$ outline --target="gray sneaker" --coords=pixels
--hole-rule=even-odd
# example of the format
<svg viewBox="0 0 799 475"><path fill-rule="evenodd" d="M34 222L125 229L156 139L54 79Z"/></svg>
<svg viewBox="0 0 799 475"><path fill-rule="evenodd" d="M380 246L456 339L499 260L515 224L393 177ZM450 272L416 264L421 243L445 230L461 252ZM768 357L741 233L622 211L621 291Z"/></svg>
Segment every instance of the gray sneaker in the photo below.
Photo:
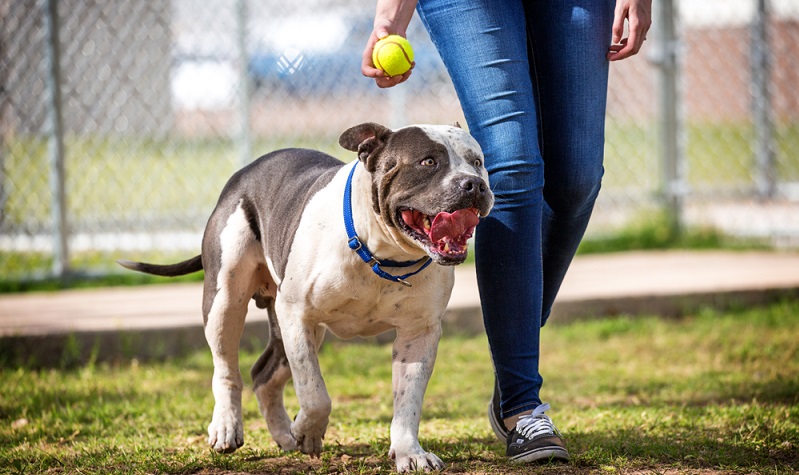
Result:
<svg viewBox="0 0 799 475"><path fill-rule="evenodd" d="M506 442L508 437L509 431L505 426L501 413L500 404L500 395L497 381L495 377L493 396L488 405L488 414L489 422L497 438L502 442Z"/></svg>
<svg viewBox="0 0 799 475"><path fill-rule="evenodd" d="M541 461L550 461L554 460L569 461L569 454L565 447L564 441L549 417L544 413L550 408L549 404L542 404L535 409L532 414L522 417L508 435L507 440L507 455L512 462L523 463Z"/></svg>

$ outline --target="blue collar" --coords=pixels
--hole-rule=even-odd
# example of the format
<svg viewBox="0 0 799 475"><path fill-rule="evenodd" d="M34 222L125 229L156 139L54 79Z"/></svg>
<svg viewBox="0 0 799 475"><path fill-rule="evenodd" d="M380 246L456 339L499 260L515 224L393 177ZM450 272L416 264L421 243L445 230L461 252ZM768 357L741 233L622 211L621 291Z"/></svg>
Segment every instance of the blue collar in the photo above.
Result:
<svg viewBox="0 0 799 475"><path fill-rule="evenodd" d="M400 283L409 287L413 286L405 279L420 272L432 263L432 259L427 257L414 261L399 262L387 260L378 260L360 240L355 230L353 218L351 200L353 175L358 163L352 169L347 180L344 194L343 207L344 222L348 239L348 246L357 253L360 258L371 267L372 271L380 277L392 281ZM403 275L397 276L390 274L382 269L382 267L410 267L424 262L417 270Z"/></svg>

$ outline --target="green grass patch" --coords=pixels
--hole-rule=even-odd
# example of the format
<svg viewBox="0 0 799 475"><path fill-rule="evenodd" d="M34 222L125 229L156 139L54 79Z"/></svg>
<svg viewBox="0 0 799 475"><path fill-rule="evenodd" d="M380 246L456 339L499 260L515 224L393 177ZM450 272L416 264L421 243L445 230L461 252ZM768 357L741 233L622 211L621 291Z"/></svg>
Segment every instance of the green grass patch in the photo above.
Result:
<svg viewBox="0 0 799 475"><path fill-rule="evenodd" d="M485 413L492 386L492 370L485 338L443 338L426 398L420 434L423 446L436 452L448 465L446 473L601 473L790 474L799 469L799 302L787 302L766 307L722 313L707 311L677 321L643 317L548 325L543 331L542 370L546 381L542 395L554 407L550 413L565 436L573 458L569 464L516 467L507 462L488 425ZM207 352L163 363L99 364L73 370L0 369L0 473L81 473L85 474L176 473L214 474L229 473L392 473L393 465L387 456L392 405L390 345L357 345L334 343L323 346L320 361L334 405L321 458L281 453L271 439L251 390L244 393L245 448L231 455L216 455L205 444L213 403L210 386L212 364ZM285 397L291 414L299 407L291 388ZM242 356L242 372L246 375L257 354Z"/></svg>
<svg viewBox="0 0 799 475"><path fill-rule="evenodd" d="M144 221L153 216L171 216L171 222L178 222L183 216L200 214L204 221L212 210L224 185L234 172L241 167L235 142L228 139L155 139L111 136L101 137L68 136L64 140L68 217L73 228L108 223L102 230L115 229L116 221L129 227L129 222ZM28 222L49 223L51 219L51 194L46 140L33 137L23 137L5 144L6 156L2 162L8 195L1 207L5 224L18 225ZM252 156L247 163L262 155L281 148L302 147L319 149L343 159L353 159L353 154L339 147L336 138L323 139L298 136L257 141L252 144Z"/></svg>
<svg viewBox="0 0 799 475"><path fill-rule="evenodd" d="M71 274L64 278L45 278L34 280L0 280L0 294L8 293L52 291L71 289L130 286L173 283L202 282L204 277L202 272L173 278L156 276L139 273L131 273L131 275L115 274L87 274L79 273Z"/></svg>
<svg viewBox="0 0 799 475"><path fill-rule="evenodd" d="M203 280L203 272L171 278L149 275L128 270L116 265L116 260L122 259L156 263L174 263L193 257L192 253L183 253L179 254L159 252L87 252L74 254L71 259L72 271L62 278L57 278L44 276L23 278L14 276L25 276L24 269L50 269L52 265L52 256L39 253L0 253L0 263L4 260L14 269L0 278L0 294L5 293L62 290L66 289L142 285L184 282L198 282ZM92 272L85 269L102 269Z"/></svg>
<svg viewBox="0 0 799 475"><path fill-rule="evenodd" d="M715 249L738 250L763 250L772 248L762 241L752 238L748 239L730 236L713 227L685 227L681 229L675 229L669 217L668 213L656 210L648 213L640 213L638 218L634 219L624 227L607 236L587 236L582 242L578 250L578 254L589 254L644 250L706 250Z"/></svg>
<svg viewBox="0 0 799 475"><path fill-rule="evenodd" d="M720 188L747 189L752 187L758 174L754 150L755 130L753 124L744 122L691 122L685 124L683 157L685 161L682 165L685 180L688 185L697 189ZM606 174L603 181L603 189L621 188L656 190L660 188L663 165L659 162L657 147L657 132L653 124L645 124L608 121L606 128L605 163ZM795 152L799 147L799 122L782 122L775 125L774 144L776 163L776 179L780 182L793 182L799 180L799 156Z"/></svg>
<svg viewBox="0 0 799 475"><path fill-rule="evenodd" d="M750 185L758 174L754 149L756 132L753 124L733 122L696 122L687 124L685 132L686 138L685 154L686 158L686 178L689 184L697 186L721 186L733 184ZM795 152L799 143L799 126L796 122L776 123L774 133L774 151L776 159L776 176L778 181L789 182L799 180L799 157Z"/></svg>

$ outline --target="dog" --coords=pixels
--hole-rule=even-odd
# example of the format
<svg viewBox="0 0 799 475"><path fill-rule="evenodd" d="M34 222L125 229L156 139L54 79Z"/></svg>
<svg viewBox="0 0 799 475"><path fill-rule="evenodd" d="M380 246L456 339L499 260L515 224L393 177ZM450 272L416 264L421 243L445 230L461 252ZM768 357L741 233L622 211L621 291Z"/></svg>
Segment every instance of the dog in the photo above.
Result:
<svg viewBox="0 0 799 475"><path fill-rule="evenodd" d="M320 371L317 353L327 329L340 338L370 336L396 329L392 361L394 413L390 428L390 453L399 472L443 468L442 460L421 448L418 439L423 397L432 372L441 331L441 321L455 280L452 266L465 261L469 240L480 218L488 215L494 201L479 144L459 126L416 125L393 130L372 122L348 128L339 138L340 145L358 156L349 165L318 151L286 148L263 156L233 175L224 188L203 234L201 255L176 264L164 265L119 261L125 268L163 276L176 276L204 270L203 312L205 335L212 353L214 368L212 387L215 403L208 441L217 452L231 453L244 444L241 399L243 385L237 354L250 298L267 311L270 329L267 347L250 371L260 410L275 441L285 451L297 450L313 456L319 455L331 411L331 400ZM283 404L283 391L288 380L292 378L301 409L292 422Z"/></svg>

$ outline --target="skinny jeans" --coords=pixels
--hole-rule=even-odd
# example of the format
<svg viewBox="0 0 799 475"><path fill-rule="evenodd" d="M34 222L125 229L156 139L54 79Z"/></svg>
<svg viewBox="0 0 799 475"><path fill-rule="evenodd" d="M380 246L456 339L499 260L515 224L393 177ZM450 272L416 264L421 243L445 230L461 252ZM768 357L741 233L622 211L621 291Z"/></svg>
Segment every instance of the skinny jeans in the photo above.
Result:
<svg viewBox="0 0 799 475"><path fill-rule="evenodd" d="M483 149L496 204L479 225L475 237L476 270L484 321L500 395L502 418L530 410L541 404L539 392L544 381L539 371L540 329L546 322L558 290L585 231L600 187L602 177L608 70L606 55L610 44L615 0L418 0L417 11L441 57L455 86L469 129Z"/></svg>

